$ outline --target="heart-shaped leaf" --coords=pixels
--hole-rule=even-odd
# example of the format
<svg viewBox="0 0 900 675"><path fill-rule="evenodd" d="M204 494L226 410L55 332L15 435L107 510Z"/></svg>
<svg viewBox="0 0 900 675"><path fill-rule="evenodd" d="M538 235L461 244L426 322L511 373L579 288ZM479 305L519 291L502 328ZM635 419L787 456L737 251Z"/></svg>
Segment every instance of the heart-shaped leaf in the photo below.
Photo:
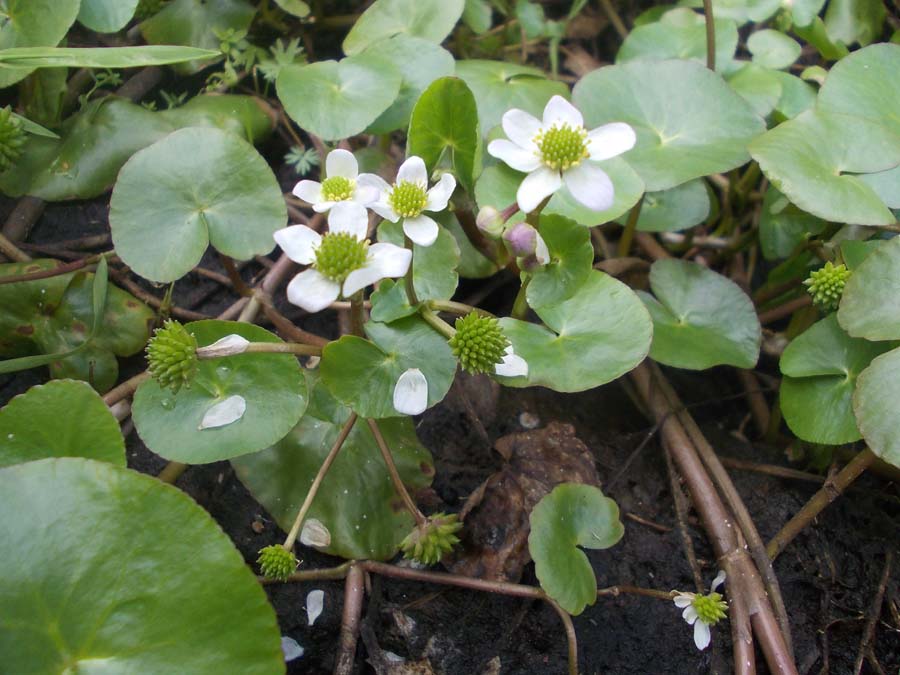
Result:
<svg viewBox="0 0 900 675"><path fill-rule="evenodd" d="M132 19L140 0L82 0L78 16L78 21L89 29L103 33L112 33L121 29Z"/></svg>
<svg viewBox="0 0 900 675"><path fill-rule="evenodd" d="M694 226L706 220L710 213L711 207L710 192L703 179L696 179L664 191L645 193L637 224L638 231L655 232L680 231ZM624 214L616 219L622 226L628 221Z"/></svg>
<svg viewBox="0 0 900 675"><path fill-rule="evenodd" d="M730 87L740 95L753 109L760 117L767 117L777 106L783 94L782 82L779 77L779 72L760 66L755 63L747 63L728 76L727 81Z"/></svg>
<svg viewBox="0 0 900 675"><path fill-rule="evenodd" d="M368 46L400 34L423 38L436 44L440 44L451 31L462 14L465 0L376 0L360 17L353 26L343 42L343 50L348 55L355 55L365 50Z"/></svg>
<svg viewBox="0 0 900 675"><path fill-rule="evenodd" d="M837 317L841 325L851 336L871 340L885 340L900 339L900 271L900 238L894 237L871 253L859 267L855 269L846 283Z"/></svg>
<svg viewBox="0 0 900 675"><path fill-rule="evenodd" d="M140 437L153 452L167 459L192 464L209 463L257 451L279 441L292 429L305 411L308 400L306 384L296 358L288 354L262 353L246 353L221 359L201 360L190 387L182 387L176 395L153 380L144 381L134 394L133 419ZM252 342L281 342L276 336L254 325L227 321L207 320L187 324L185 328L195 336L200 346L207 346L228 335L236 334ZM235 396L243 397L245 409L239 419L225 425L201 429L204 418L212 408Z"/></svg>
<svg viewBox="0 0 900 675"><path fill-rule="evenodd" d="M540 218L539 231L549 250L551 262L534 272L526 290L527 303L533 307L540 307L558 303L574 295L591 274L594 252L589 230L569 219L554 215L545 215Z"/></svg>
<svg viewBox="0 0 900 675"><path fill-rule="evenodd" d="M529 551L535 563L535 571L542 588L570 614L579 615L587 605L593 605L597 596L597 584L593 569L586 555L579 547L590 549L606 549L616 544L624 534L617 504L594 486L572 483L563 483L544 496L534 508L530 517L531 531L528 538Z"/></svg>
<svg viewBox="0 0 900 675"><path fill-rule="evenodd" d="M274 246L273 233L286 225L287 217L286 206L278 183L268 164L250 144L235 135L213 128L190 127L175 132L135 154L122 168L111 198L109 220L116 252L135 272L150 280L164 282L178 280L198 263L210 243L221 253L237 259L246 259L271 251Z"/></svg>
<svg viewBox="0 0 900 675"><path fill-rule="evenodd" d="M866 45L880 38L887 13L884 3L879 0L832 0L828 5L824 19L826 31L831 39L849 45L857 42L862 45Z"/></svg>
<svg viewBox="0 0 900 675"><path fill-rule="evenodd" d="M769 29L753 32L748 39L747 46L752 55L753 62L765 68L774 69L786 68L796 61L801 52L800 44L780 31Z"/></svg>
<svg viewBox="0 0 900 675"><path fill-rule="evenodd" d="M0 467L51 457L82 457L104 461L124 467L126 463L124 441L118 423L98 394L87 383L71 380L58 380L33 387L26 392L12 399L0 412Z"/></svg>
<svg viewBox="0 0 900 675"><path fill-rule="evenodd" d="M3 627L0 638L5 670L16 673L35 672L48 673L105 671L155 673L178 672L204 674L235 672L263 675L284 672L277 618L256 578L218 524L186 494L151 477L103 462L79 458L63 458L24 463L0 470L0 511L16 515L0 522L0 569L0 595L3 599Z"/></svg>
<svg viewBox="0 0 900 675"><path fill-rule="evenodd" d="M900 349L896 349L876 357L871 363L858 377L856 390L853 399L853 408L860 431L872 451L883 460L900 468L900 431L897 424L897 401L900 396Z"/></svg>

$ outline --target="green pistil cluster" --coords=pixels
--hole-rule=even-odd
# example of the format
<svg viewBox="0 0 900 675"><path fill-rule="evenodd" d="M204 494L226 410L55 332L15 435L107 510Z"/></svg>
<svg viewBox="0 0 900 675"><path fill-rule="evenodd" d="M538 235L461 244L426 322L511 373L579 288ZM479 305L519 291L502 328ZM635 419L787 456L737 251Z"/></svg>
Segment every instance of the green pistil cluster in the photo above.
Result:
<svg viewBox="0 0 900 675"><path fill-rule="evenodd" d="M808 288L808 292L812 296L814 303L824 310L830 310L837 309L847 280L851 273L844 264L835 265L829 260L825 266L812 272L807 280L803 282Z"/></svg>
<svg viewBox="0 0 900 675"><path fill-rule="evenodd" d="M0 110L0 172L5 171L11 167L22 155L22 147L26 141L26 135L22 127L20 120L12 115L12 109L8 106Z"/></svg>
<svg viewBox="0 0 900 675"><path fill-rule="evenodd" d="M408 181L402 181L395 185L390 195L389 200L390 205L393 210L402 217L407 218L412 218L418 216L424 209L427 204L427 192L423 187L416 183Z"/></svg>
<svg viewBox="0 0 900 675"><path fill-rule="evenodd" d="M426 524L421 527L416 527L400 544L405 558L414 560L429 565L435 564L446 554L450 552L460 539L455 535L462 527L456 514L445 514L441 513L429 517Z"/></svg>
<svg viewBox="0 0 900 675"><path fill-rule="evenodd" d="M327 201L344 201L352 198L355 185L355 181L341 176L335 176L326 179L322 184L322 196Z"/></svg>
<svg viewBox="0 0 900 675"><path fill-rule="evenodd" d="M264 578L283 582L287 581L290 576L296 569L299 563L293 552L287 550L281 545L271 545L260 550L257 562L260 566L260 570Z"/></svg>
<svg viewBox="0 0 900 675"><path fill-rule="evenodd" d="M364 266L367 258L369 242L365 240L359 240L351 234L340 232L332 232L324 235L316 252L316 269L327 278L336 282L343 282L351 272Z"/></svg>
<svg viewBox="0 0 900 675"><path fill-rule="evenodd" d="M715 592L705 595L697 595L693 600L692 604L697 614L699 619L708 625L714 625L726 616L728 606L719 593Z"/></svg>
<svg viewBox="0 0 900 675"><path fill-rule="evenodd" d="M180 323L170 319L165 322L162 328L156 329L146 349L150 375L163 387L169 387L175 394L183 385L188 387L197 370L197 358L196 353L198 346L196 338Z"/></svg>
<svg viewBox="0 0 900 675"><path fill-rule="evenodd" d="M565 170L578 165L581 161L589 156L587 145L587 133L584 128L575 128L566 123L559 126L555 125L542 131L535 140L540 152L541 160L545 165L554 170Z"/></svg>
<svg viewBox="0 0 900 675"><path fill-rule="evenodd" d="M452 352L458 359L462 368L468 372L475 374L482 373L493 373L496 365L502 361L506 349L510 344L500 327L497 319L478 315L472 312L464 317L457 319L455 323L456 333L449 341Z"/></svg>

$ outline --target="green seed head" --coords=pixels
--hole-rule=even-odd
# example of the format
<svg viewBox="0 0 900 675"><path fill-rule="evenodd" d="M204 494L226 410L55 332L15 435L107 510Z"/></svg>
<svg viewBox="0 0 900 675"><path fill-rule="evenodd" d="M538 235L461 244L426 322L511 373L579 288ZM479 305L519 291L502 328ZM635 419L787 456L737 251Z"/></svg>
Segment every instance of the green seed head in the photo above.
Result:
<svg viewBox="0 0 900 675"><path fill-rule="evenodd" d="M425 188L416 183L408 181L402 181L395 185L390 195L389 200L390 205L394 211L402 217L407 218L412 218L418 216L424 209L427 203L427 193Z"/></svg>
<svg viewBox="0 0 900 675"><path fill-rule="evenodd" d="M162 328L157 328L147 346L146 353L149 365L148 370L161 387L168 387L175 393L183 386L190 386L191 380L196 373L198 360L196 354L198 346L196 339L181 323L170 319L165 322Z"/></svg>
<svg viewBox="0 0 900 675"><path fill-rule="evenodd" d="M327 201L344 201L352 198L355 185L355 181L341 176L330 177L323 181L322 186L322 196Z"/></svg>
<svg viewBox="0 0 900 675"><path fill-rule="evenodd" d="M720 620L726 616L728 606L719 593L715 592L705 595L697 595L693 600L692 604L700 620L709 625L715 625Z"/></svg>
<svg viewBox="0 0 900 675"><path fill-rule="evenodd" d="M260 566L260 570L264 578L283 582L287 581L290 576L296 569L299 563L293 552L287 550L281 545L271 545L260 550L257 562Z"/></svg>
<svg viewBox="0 0 900 675"><path fill-rule="evenodd" d="M11 107L0 108L0 172L6 171L22 156L22 148L26 141L26 134L22 128L21 121L12 115Z"/></svg>
<svg viewBox="0 0 900 675"><path fill-rule="evenodd" d="M327 278L338 283L343 282L351 272L362 267L366 263L369 243L366 239L361 241L351 234L342 232L331 232L324 235L320 245L316 252L316 269Z"/></svg>
<svg viewBox="0 0 900 675"><path fill-rule="evenodd" d="M844 264L835 265L829 260L822 268L812 271L808 279L804 281L815 304L826 311L837 309L847 280L851 273Z"/></svg>
<svg viewBox="0 0 900 675"><path fill-rule="evenodd" d="M500 327L496 318L481 316L473 311L464 317L457 319L455 325L456 333L449 341L452 352L458 359L462 368L468 372L475 374L482 373L493 373L496 365L502 361L506 349L510 344Z"/></svg>
<svg viewBox="0 0 900 675"><path fill-rule="evenodd" d="M566 123L559 126L555 125L542 131L535 140L540 152L541 160L545 165L554 170L565 170L578 165L581 161L589 156L587 145L587 132L581 127L575 128Z"/></svg>
<svg viewBox="0 0 900 675"><path fill-rule="evenodd" d="M450 552L459 541L455 533L463 527L456 514L445 514L441 513L429 517L426 524L421 527L416 527L400 544L405 558L414 560L429 565L435 564L446 554Z"/></svg>

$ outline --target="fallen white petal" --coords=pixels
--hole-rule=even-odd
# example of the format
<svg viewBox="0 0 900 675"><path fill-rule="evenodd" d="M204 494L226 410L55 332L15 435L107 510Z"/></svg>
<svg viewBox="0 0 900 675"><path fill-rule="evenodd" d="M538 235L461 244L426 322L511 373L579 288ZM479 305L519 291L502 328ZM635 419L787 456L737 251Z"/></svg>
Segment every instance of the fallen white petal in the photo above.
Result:
<svg viewBox="0 0 900 675"><path fill-rule="evenodd" d="M285 662L289 662L303 656L305 651L303 647L299 645L297 641L290 637L286 636L281 636L281 647Z"/></svg>
<svg viewBox="0 0 900 675"><path fill-rule="evenodd" d="M308 269L294 277L287 287L287 297L289 302L311 313L317 312L327 307L340 296L340 284L327 278L315 269Z"/></svg>
<svg viewBox="0 0 900 675"><path fill-rule="evenodd" d="M300 264L309 265L315 260L316 250L321 242L321 235L305 225L293 225L275 231L273 235L276 242L290 259Z"/></svg>
<svg viewBox="0 0 900 675"><path fill-rule="evenodd" d="M440 179L431 189L427 191L427 202L424 210L435 212L443 211L447 206L449 200L456 186L456 180L452 174L445 173L441 175Z"/></svg>
<svg viewBox="0 0 900 675"><path fill-rule="evenodd" d="M399 377L393 393L393 405L396 411L407 415L417 415L423 412L427 408L428 392L428 383L420 369L412 368L407 370Z"/></svg>
<svg viewBox="0 0 900 675"><path fill-rule="evenodd" d="M426 247L432 245L437 239L439 232L439 228L436 222L428 216L421 214L412 218L405 218L403 222L403 231L415 244Z"/></svg>
<svg viewBox="0 0 900 675"><path fill-rule="evenodd" d="M563 174L563 181L575 200L594 211L604 211L612 206L614 201L614 187L608 175L598 166L590 162L583 162L577 166L570 169Z"/></svg>
<svg viewBox="0 0 900 675"><path fill-rule="evenodd" d="M212 406L204 415L198 429L201 430L211 428L216 428L228 425L242 418L246 410L246 401L241 395L233 395Z"/></svg>
<svg viewBox="0 0 900 675"><path fill-rule="evenodd" d="M331 210L328 217L329 231L335 233L346 233L361 241L366 238L368 231L368 213L363 205L354 201L343 201L337 203Z"/></svg>
<svg viewBox="0 0 900 675"><path fill-rule="evenodd" d="M525 213L533 211L543 200L551 195L561 187L562 182L559 172L542 165L541 167L528 174L522 182L517 191L517 202L521 210Z"/></svg>
<svg viewBox="0 0 900 675"><path fill-rule="evenodd" d="M293 189L293 194L300 199L309 203L314 204L323 201L322 192L322 186L320 182L309 180L301 180Z"/></svg>
<svg viewBox="0 0 900 675"><path fill-rule="evenodd" d="M423 158L414 155L406 159L401 165L398 170L396 183L409 182L419 185L423 187L427 186L428 178L427 171Z"/></svg>
<svg viewBox="0 0 900 675"><path fill-rule="evenodd" d="M236 334L232 334L222 338L207 346L201 347L197 350L197 356L201 358L214 358L234 355L243 353L250 343L246 338Z"/></svg>
<svg viewBox="0 0 900 675"><path fill-rule="evenodd" d="M625 123L609 123L588 132L587 147L591 161L600 161L620 155L634 147L636 140L636 135L632 127Z"/></svg>
<svg viewBox="0 0 900 675"><path fill-rule="evenodd" d="M548 102L545 107L543 114L543 122L542 126L545 128L555 125L567 124L571 127L578 128L583 128L584 124L582 113L563 97L555 94Z"/></svg>
<svg viewBox="0 0 900 675"><path fill-rule="evenodd" d="M312 591L307 595L306 602L306 608L309 626L313 626L316 620L322 613L324 606L324 591L317 589Z"/></svg>
<svg viewBox="0 0 900 675"><path fill-rule="evenodd" d="M709 625L701 621L697 621L694 625L694 640L696 647L700 650L704 650L709 645L711 638Z"/></svg>
<svg viewBox="0 0 900 675"><path fill-rule="evenodd" d="M307 519L302 526L300 537L300 542L304 545L312 547L326 547L330 545L331 541L331 536L329 531L322 522L316 519Z"/></svg>
<svg viewBox="0 0 900 675"><path fill-rule="evenodd" d="M346 150L338 148L329 152L326 158L326 174L329 178L337 176L346 178L352 180L356 180L358 173L358 164L354 155L350 152Z"/></svg>
<svg viewBox="0 0 900 675"><path fill-rule="evenodd" d="M512 346L508 346L506 350L501 362L495 366L495 373L500 376L508 377L527 376L528 372L528 363L522 358L514 353Z"/></svg>
<svg viewBox="0 0 900 675"><path fill-rule="evenodd" d="M526 150L535 151L536 147L534 143L534 139L541 129L541 121L526 111L514 108L507 111L502 118L502 128L506 135L512 142Z"/></svg>
<svg viewBox="0 0 900 675"><path fill-rule="evenodd" d="M383 242L370 245L366 263L362 268L350 272L344 282L343 293L346 298L360 290L384 278L397 278L405 275L409 267L412 257L412 251L389 243Z"/></svg>
<svg viewBox="0 0 900 675"><path fill-rule="evenodd" d="M511 141L504 139L499 139L490 142L488 146L488 153L492 156L502 161L515 170L523 172L531 172L541 166L541 162L536 152L524 149Z"/></svg>

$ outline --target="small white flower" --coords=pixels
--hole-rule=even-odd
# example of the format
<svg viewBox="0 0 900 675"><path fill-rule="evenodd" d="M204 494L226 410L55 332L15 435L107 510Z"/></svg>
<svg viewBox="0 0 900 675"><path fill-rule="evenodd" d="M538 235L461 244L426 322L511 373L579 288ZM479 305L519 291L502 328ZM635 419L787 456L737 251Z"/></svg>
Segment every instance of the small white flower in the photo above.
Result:
<svg viewBox="0 0 900 675"><path fill-rule="evenodd" d="M308 202L317 213L329 213L329 225L334 213L344 210L364 211L366 207L378 198L378 190L370 186L360 184L358 180L358 164L354 155L347 150L335 149L327 154L325 170L326 178L321 182L309 180L302 180L293 188L293 194L304 201Z"/></svg>
<svg viewBox="0 0 900 675"><path fill-rule="evenodd" d="M393 392L393 405L396 411L408 415L419 415L427 408L428 400L428 383L423 373L418 368L409 368L398 379Z"/></svg>
<svg viewBox="0 0 900 675"><path fill-rule="evenodd" d="M312 266L294 277L287 287L288 301L310 312L318 312L342 296L349 297L358 291L384 278L395 278L405 276L413 256L410 250L388 243L377 243L370 245L367 239L368 219L365 211L346 210L332 211L329 233L322 235L303 225L290 226L274 232L275 240L289 258L298 263Z"/></svg>
<svg viewBox="0 0 900 675"><path fill-rule="evenodd" d="M528 376L528 364L523 358L515 354L511 344L505 350L505 354L501 362L495 366L495 374L505 377Z"/></svg>
<svg viewBox="0 0 900 675"><path fill-rule="evenodd" d="M684 592L677 593L673 599L674 603L678 608L683 609L682 616L686 622L694 627L694 641L697 648L702 651L709 645L711 637L710 626L716 623L725 616L726 605L717 590L725 580L726 576L725 571L721 571L712 582L709 595L701 595L696 593Z"/></svg>
<svg viewBox="0 0 900 675"><path fill-rule="evenodd" d="M555 95L547 102L541 121L521 109L510 109L502 117L502 127L509 140L493 140L488 147L488 152L514 169L528 174L517 191L517 203L524 213L532 212L546 198L552 195L564 184L578 202L595 211L607 210L613 203L614 188L609 176L594 163L617 156L629 150L636 144L635 131L626 123L609 123L590 131L585 130L582 114L561 96Z"/></svg>
<svg viewBox="0 0 900 675"><path fill-rule="evenodd" d="M410 156L399 168L396 182L392 186L375 174L362 174L359 178L360 185L371 186L378 190L380 196L368 206L384 219L395 222L403 217L403 228L405 235L416 244L423 246L431 246L437 238L439 231L438 225L431 217L424 215L423 211L436 212L444 210L456 186L456 180L451 174L443 173L440 179L432 188L428 190L428 177L425 163L420 157Z"/></svg>

